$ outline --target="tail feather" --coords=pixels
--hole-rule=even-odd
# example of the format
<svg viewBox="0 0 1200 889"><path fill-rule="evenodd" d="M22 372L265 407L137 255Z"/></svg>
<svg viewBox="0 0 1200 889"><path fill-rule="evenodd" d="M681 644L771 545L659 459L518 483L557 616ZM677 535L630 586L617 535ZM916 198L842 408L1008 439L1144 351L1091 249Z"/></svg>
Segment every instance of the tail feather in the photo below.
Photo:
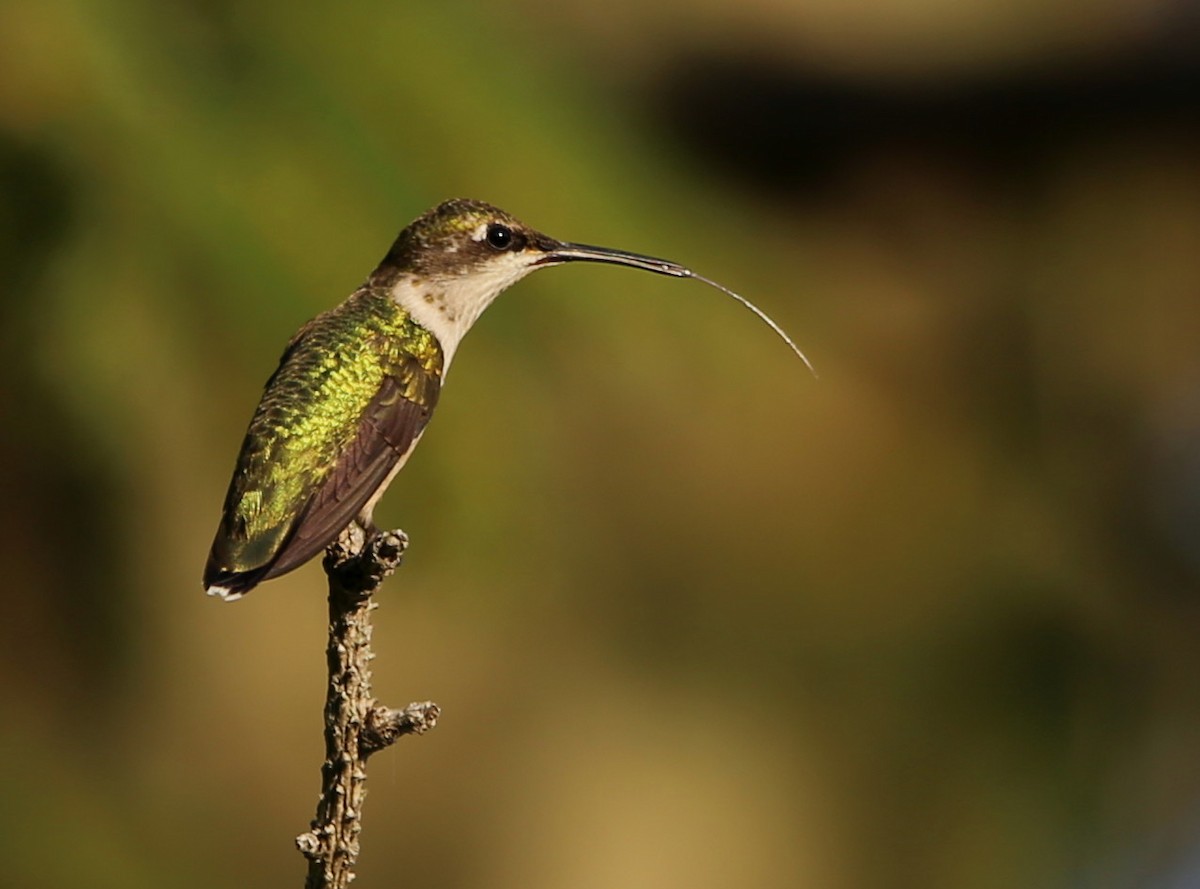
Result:
<svg viewBox="0 0 1200 889"><path fill-rule="evenodd" d="M271 565L248 571L234 571L220 568L211 558L206 566L203 582L207 595L219 598L227 602L235 601L239 599L265 579Z"/></svg>
<svg viewBox="0 0 1200 889"><path fill-rule="evenodd" d="M216 597L227 602L235 601L244 595L244 591L236 591L227 586L214 585L205 587L207 596Z"/></svg>

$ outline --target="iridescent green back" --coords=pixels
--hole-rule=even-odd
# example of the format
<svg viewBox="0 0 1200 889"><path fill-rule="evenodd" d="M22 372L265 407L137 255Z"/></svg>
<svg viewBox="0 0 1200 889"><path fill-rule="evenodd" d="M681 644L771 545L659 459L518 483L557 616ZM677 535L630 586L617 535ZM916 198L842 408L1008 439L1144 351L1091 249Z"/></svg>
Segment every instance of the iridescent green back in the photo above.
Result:
<svg viewBox="0 0 1200 889"><path fill-rule="evenodd" d="M317 317L296 334L268 383L244 441L206 573L206 584L226 583L242 574L250 584L290 569L325 547L367 502L420 435L436 402L444 359L436 339L382 291L363 288L337 307Z"/></svg>

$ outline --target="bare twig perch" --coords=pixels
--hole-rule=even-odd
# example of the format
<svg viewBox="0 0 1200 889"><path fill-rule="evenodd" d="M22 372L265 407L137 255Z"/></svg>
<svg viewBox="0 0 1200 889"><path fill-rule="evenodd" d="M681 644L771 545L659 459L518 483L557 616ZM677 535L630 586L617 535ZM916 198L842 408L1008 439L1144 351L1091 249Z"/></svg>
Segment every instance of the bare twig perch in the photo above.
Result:
<svg viewBox="0 0 1200 889"><path fill-rule="evenodd" d="M327 656L329 678L324 712L325 760L322 770L322 791L311 829L296 838L296 845L309 861L306 889L345 889L354 878L353 870L359 851L358 839L365 788L367 757L406 734L420 734L435 726L440 710L433 702L413 703L401 711L379 706L370 691L371 634L369 614L376 606L370 597L384 579L399 566L408 540L402 531L381 532L369 540L361 528L352 524L327 551L324 566L329 579L329 637Z"/></svg>

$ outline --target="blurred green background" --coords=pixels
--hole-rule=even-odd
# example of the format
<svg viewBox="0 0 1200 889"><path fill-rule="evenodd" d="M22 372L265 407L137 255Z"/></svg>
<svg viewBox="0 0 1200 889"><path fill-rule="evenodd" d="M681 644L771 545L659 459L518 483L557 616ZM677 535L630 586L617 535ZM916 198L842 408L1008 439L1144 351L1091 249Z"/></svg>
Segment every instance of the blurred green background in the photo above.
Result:
<svg viewBox="0 0 1200 889"><path fill-rule="evenodd" d="M229 606L204 598L198 580L241 436L263 383L294 328L356 287L408 219L448 196L486 198L555 236L671 257L748 294L791 331L822 373L818 382L750 314L700 285L593 266L538 274L500 299L466 340L433 426L376 515L409 531L414 545L376 613L376 693L391 706L431 697L445 708L440 727L373 760L359 879L362 886L489 887L1180 887L1200 884L1200 348L1200 17L1193 2L1098 0L1077 3L777 0L338 4L9 0L0 4L0 460L2 883L19 887L298 886L304 867L291 842L313 815L319 780L326 610L321 570L311 565Z"/></svg>

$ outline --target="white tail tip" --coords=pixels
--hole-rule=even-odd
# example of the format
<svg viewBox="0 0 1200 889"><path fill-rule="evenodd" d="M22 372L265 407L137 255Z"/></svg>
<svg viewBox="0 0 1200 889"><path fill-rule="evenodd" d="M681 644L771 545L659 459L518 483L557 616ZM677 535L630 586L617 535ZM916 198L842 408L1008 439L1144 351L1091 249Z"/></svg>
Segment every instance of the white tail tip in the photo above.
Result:
<svg viewBox="0 0 1200 889"><path fill-rule="evenodd" d="M226 602L231 602L242 598L243 593L231 590L225 587L214 585L206 588L207 595L211 597L216 597Z"/></svg>

